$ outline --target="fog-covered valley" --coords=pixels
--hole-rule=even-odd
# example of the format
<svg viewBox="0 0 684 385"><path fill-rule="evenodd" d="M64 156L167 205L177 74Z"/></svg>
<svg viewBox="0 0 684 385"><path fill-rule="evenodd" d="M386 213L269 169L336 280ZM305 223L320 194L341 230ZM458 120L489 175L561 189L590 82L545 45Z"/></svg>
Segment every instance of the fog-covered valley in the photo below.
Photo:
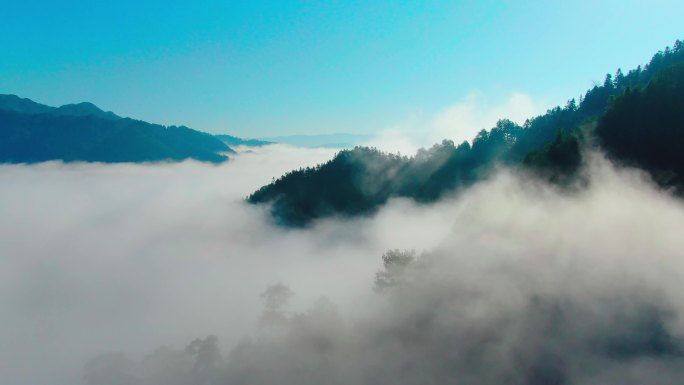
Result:
<svg viewBox="0 0 684 385"><path fill-rule="evenodd" d="M412 2L58 1L3 1L0 13L0 294L0 385L682 385L684 366L684 43L680 32L684 1L525 2L431 1Z"/></svg>
<svg viewBox="0 0 684 385"><path fill-rule="evenodd" d="M215 333L227 347L253 330L262 308L259 296L268 285L283 281L298 293L293 300L302 309L320 296L326 296L355 313L357 300L365 300L383 250L390 247L428 247L440 238L426 227L430 221L443 228L450 221L445 214L416 212L417 216L409 218L389 213L381 219L345 225L332 221L309 231L290 231L274 226L263 208L245 204L245 195L288 170L321 162L332 156L332 151L273 146L240 154L233 161L217 166L196 162L137 165L116 165L47 163L31 166L1 166L0 242L2 325L4 383L72 383L80 379L86 358L100 353L121 350L137 358L160 345L170 344L183 347L193 338ZM405 222L399 229L389 225Z"/></svg>
<svg viewBox="0 0 684 385"><path fill-rule="evenodd" d="M54 384L317 384L418 383L517 384L676 383L683 366L684 299L679 288L683 276L684 208L680 201L652 185L645 173L614 167L599 154L587 153L580 185L563 190L520 172L504 169L466 190L426 206L395 198L370 217L325 219L301 230L276 226L265 207L246 204L245 195L287 171L319 163L334 156L330 150L268 146L238 153L230 162L219 165L190 162L161 164L119 165L46 163L0 167L0 282L2 378L5 384L47 383Z"/></svg>

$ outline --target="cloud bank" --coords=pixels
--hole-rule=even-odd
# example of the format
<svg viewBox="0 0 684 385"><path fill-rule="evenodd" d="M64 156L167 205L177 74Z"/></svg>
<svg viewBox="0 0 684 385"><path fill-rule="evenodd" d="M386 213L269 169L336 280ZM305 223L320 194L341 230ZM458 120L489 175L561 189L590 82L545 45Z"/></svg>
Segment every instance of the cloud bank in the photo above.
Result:
<svg viewBox="0 0 684 385"><path fill-rule="evenodd" d="M325 220L306 230L287 230L271 225L265 208L244 205L243 196L286 170L319 162L331 156L329 151L271 146L238 156L226 165L212 166L190 162L164 165L74 165L2 166L0 229L1 319L0 376L5 384L45 383L58 384L435 384L448 382L462 384L676 384L684 367L682 297L684 209L680 201L657 189L639 171L617 169L596 153L588 157L585 186L563 191L520 173L505 170L466 191L426 207L394 199L372 218ZM383 267L380 257L389 249L416 249L415 258ZM374 291L375 273L385 268L394 284Z"/></svg>

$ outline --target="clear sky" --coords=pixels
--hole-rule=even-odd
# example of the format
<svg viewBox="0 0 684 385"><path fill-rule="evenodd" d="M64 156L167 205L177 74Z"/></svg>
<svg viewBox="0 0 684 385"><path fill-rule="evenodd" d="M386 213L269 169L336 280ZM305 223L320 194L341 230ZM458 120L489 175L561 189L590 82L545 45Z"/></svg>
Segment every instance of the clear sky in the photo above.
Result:
<svg viewBox="0 0 684 385"><path fill-rule="evenodd" d="M648 61L655 52L683 37L684 1L484 1L265 1L170 1L0 0L0 93L11 93L53 106L87 100L119 114L162 124L183 124L208 132L226 132L248 137L333 132L374 133L418 115L431 116L474 93L499 104L515 93L523 93L545 108L575 97L618 67L629 69Z"/></svg>

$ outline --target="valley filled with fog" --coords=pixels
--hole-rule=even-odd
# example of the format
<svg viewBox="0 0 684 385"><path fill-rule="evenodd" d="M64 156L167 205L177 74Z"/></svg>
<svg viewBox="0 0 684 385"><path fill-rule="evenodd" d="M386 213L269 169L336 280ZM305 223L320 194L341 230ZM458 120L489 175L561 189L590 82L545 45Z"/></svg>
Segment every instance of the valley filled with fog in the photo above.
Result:
<svg viewBox="0 0 684 385"><path fill-rule="evenodd" d="M265 206L246 204L245 196L288 171L330 160L335 151L273 145L241 150L226 163L215 165L197 162L134 164L48 163L0 166L0 325L0 357L4 384L267 384L366 384L370 383L555 384L637 383L675 384L684 366L684 299L679 286L683 279L684 206L638 171L614 167L598 153L587 153L578 185L563 190L521 172L502 169L472 187L428 205L395 198L373 215L354 218L328 218L300 230L275 225Z"/></svg>
<svg viewBox="0 0 684 385"><path fill-rule="evenodd" d="M4 1L0 10L0 258L0 385L683 385L684 370L684 42L681 25L684 1L516 2L438 1L413 2L55 1Z"/></svg>

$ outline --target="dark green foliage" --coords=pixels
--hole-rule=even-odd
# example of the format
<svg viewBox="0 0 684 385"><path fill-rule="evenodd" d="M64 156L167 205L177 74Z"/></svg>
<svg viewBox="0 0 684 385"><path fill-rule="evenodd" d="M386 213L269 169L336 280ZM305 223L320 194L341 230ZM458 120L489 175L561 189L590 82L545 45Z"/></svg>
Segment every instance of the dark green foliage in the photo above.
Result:
<svg viewBox="0 0 684 385"><path fill-rule="evenodd" d="M523 161L524 165L532 169L552 182L563 184L568 182L573 179L580 167L582 162L579 133L575 132L559 131L554 140L547 145L543 150L530 152L525 157Z"/></svg>
<svg viewBox="0 0 684 385"><path fill-rule="evenodd" d="M76 104L53 108L11 95L5 95L0 98L0 163L31 163L51 160L103 162L137 162L192 159L211 162L221 162L227 159L222 152L233 152L224 143L210 135L184 127L166 127L127 118L121 118L110 112L105 112L90 103Z"/></svg>
<svg viewBox="0 0 684 385"><path fill-rule="evenodd" d="M572 129L593 116L585 116L583 112L577 108L574 98L568 102L565 108L558 107L548 110L546 114L528 120L517 136L513 147L507 155L507 159L511 162L516 163L524 159L527 154L544 149L557 135L559 131L564 130Z"/></svg>
<svg viewBox="0 0 684 385"><path fill-rule="evenodd" d="M371 213L391 197L408 197L423 202L433 201L446 192L476 180L480 171L477 165L486 163L481 157L491 156L493 149L488 146L488 139L481 138L472 148L467 142L456 147L451 141L444 141L428 150L421 150L414 158L384 153L374 148L358 147L340 152L331 160L316 167L293 171L257 191L247 199L252 203L273 202L273 215L285 224L301 226L307 224L311 219L334 215L357 215Z"/></svg>
<svg viewBox="0 0 684 385"><path fill-rule="evenodd" d="M646 86L633 89L629 87L624 94L614 100L611 106L599 121L596 133L602 147L613 157L627 164L641 167L651 172L657 181L665 185L681 185L684 180L684 65L677 65L665 69L652 81Z"/></svg>
<svg viewBox="0 0 684 385"><path fill-rule="evenodd" d="M333 215L355 215L371 213L392 197L407 197L420 202L430 202L472 184L484 177L498 164L527 167L554 182L568 183L581 165L580 127L590 126L612 106L602 119L598 130L603 144L620 159L633 160L635 164L660 170L675 177L678 184L684 172L684 144L680 122L684 109L681 90L681 69L667 69L674 64L684 63L684 45L678 40L673 48L658 52L647 66L624 73L619 69L615 75L606 74L603 84L595 86L580 98L579 105L573 98L563 107L556 107L520 126L508 120L501 120L489 131L483 130L472 140L472 146L466 142L456 147L448 139L428 150L420 150L415 157L409 158L360 147L338 153L334 159L317 167L292 171L248 197L250 203L272 203L272 214L283 224L302 226L315 219ZM661 72L661 77L651 82Z"/></svg>
<svg viewBox="0 0 684 385"><path fill-rule="evenodd" d="M392 179L389 175L395 174L406 167L408 160L399 156L386 154L374 149L358 147L352 150L341 151L335 158L314 168L309 168L292 171L273 183L263 187L248 198L251 203L274 201L273 210L276 217L283 220L289 224L302 225L314 217L326 216L341 213L352 215L368 212L388 199L386 186ZM310 189L316 188L315 193Z"/></svg>
<svg viewBox="0 0 684 385"><path fill-rule="evenodd" d="M491 170L495 160L505 155L514 143L514 139L521 128L508 120L502 120L490 131L481 131L471 145L465 142L456 147L452 141L445 140L429 149L422 149L412 158L382 152L373 148L359 147L339 152L332 160L316 167L297 170L289 173L251 195L248 199L251 203L273 202L273 215L285 224L301 226L306 224L312 219L334 215L355 215L371 213L391 197L408 197L420 202L432 202L446 193L471 184Z"/></svg>

